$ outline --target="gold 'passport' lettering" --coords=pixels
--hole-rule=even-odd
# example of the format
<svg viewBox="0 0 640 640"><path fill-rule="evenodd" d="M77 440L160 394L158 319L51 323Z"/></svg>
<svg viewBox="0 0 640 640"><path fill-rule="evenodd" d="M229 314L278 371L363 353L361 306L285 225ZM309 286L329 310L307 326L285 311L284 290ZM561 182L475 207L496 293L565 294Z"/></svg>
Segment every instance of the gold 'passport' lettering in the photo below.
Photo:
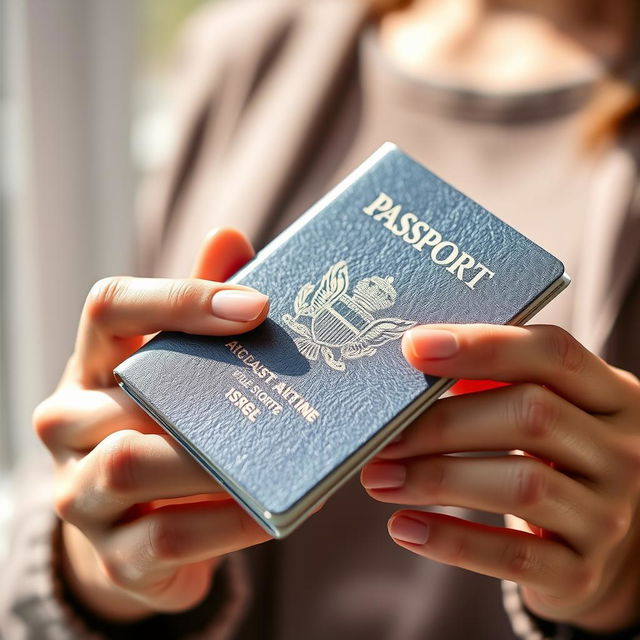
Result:
<svg viewBox="0 0 640 640"><path fill-rule="evenodd" d="M393 203L392 197L381 191L374 201L362 209L365 214L382 223L384 227L419 251L428 250L431 259L436 265L446 266L446 271L454 275L468 287L473 290L481 279L486 276L490 279L494 277L495 273L468 253L460 250L456 243L443 239L442 234L412 212L402 213L402 205Z"/></svg>

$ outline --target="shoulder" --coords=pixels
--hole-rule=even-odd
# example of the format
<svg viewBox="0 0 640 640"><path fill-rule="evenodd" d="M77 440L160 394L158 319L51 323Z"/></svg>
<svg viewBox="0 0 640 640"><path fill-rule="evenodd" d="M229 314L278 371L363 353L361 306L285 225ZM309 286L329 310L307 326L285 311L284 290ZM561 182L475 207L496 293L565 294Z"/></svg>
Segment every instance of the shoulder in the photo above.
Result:
<svg viewBox="0 0 640 640"><path fill-rule="evenodd" d="M206 4L189 17L183 28L179 44L179 55L190 59L199 58L208 58L213 55L230 59L249 55L256 48L256 44L286 33L287 29L301 19L309 2L302 0L224 0Z"/></svg>
<svg viewBox="0 0 640 640"><path fill-rule="evenodd" d="M269 51L269 45L284 41L294 32L297 25L311 22L322 28L338 24L343 19L355 13L364 13L365 0L221 0L207 4L193 13L184 26L179 45L180 55L189 59L218 57L228 62L259 56Z"/></svg>
<svg viewBox="0 0 640 640"><path fill-rule="evenodd" d="M183 31L183 41L203 46L210 43L213 35L222 39L213 44L230 46L239 49L246 43L248 38L257 33L294 20L301 14L306 3L298 0L223 0L218 2L208 3L201 8L193 12L186 22Z"/></svg>

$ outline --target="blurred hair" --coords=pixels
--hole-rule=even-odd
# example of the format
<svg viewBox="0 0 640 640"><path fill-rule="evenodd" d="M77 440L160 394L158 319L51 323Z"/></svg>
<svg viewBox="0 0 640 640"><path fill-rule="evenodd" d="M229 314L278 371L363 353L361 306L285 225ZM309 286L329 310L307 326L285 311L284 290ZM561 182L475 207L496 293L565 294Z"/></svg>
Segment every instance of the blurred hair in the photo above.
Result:
<svg viewBox="0 0 640 640"><path fill-rule="evenodd" d="M585 140L585 144L588 149L595 149L623 132L640 119L640 82L638 78L632 79L611 74L601 81L583 114L583 128Z"/></svg>
<svg viewBox="0 0 640 640"><path fill-rule="evenodd" d="M594 150L621 134L634 123L640 119L640 2L630 0L633 27L635 32L630 34L631 48L623 64L609 71L596 88L590 101L584 109L582 120L585 147L590 150ZM368 3L372 22L380 20L387 12L409 7L413 0L363 0ZM603 8L596 3L591 7L595 10Z"/></svg>

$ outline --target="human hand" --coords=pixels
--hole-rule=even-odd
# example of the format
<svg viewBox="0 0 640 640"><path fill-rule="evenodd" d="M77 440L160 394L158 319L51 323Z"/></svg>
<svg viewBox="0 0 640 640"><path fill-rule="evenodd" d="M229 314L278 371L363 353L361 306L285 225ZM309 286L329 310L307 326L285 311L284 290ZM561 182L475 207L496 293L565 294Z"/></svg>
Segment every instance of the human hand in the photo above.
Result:
<svg viewBox="0 0 640 640"><path fill-rule="evenodd" d="M519 583L525 605L540 617L598 631L616 631L640 620L640 518L640 383L633 375L613 367L585 349L566 332L554 326L431 325L410 329L403 337L402 350L409 363L422 372L449 378L484 379L513 383L508 386L439 400L361 471L361 481L370 495L378 501L410 505L443 505L464 507L507 515L508 528L489 527L447 515L414 510L397 511L388 522L389 533L396 543L414 553L448 564ZM446 455L452 453L511 451L511 454L468 457Z"/></svg>
<svg viewBox="0 0 640 640"><path fill-rule="evenodd" d="M99 616L117 621L141 618L154 613L186 610L197 604L208 592L214 571L223 554L265 541L269 536L186 452L117 387L111 370L145 342L147 335L164 329L204 335L225 335L245 332L259 325L268 315L267 297L246 287L221 283L254 255L247 238L232 229L219 229L205 238L191 280L109 278L94 284L83 308L75 348L56 391L39 405L34 413L34 427L55 461L55 508L61 519L65 577L79 599Z"/></svg>

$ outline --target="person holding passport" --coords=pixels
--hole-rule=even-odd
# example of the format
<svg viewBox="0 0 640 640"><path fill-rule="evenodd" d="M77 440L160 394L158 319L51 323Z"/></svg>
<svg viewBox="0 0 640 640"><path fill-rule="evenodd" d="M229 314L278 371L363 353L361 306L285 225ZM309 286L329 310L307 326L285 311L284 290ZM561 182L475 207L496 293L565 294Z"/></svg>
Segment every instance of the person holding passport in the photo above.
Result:
<svg viewBox="0 0 640 640"><path fill-rule="evenodd" d="M491 639L640 638L640 219L640 14L635 1L552 0L241 0L203 8L185 32L179 67L180 134L171 163L149 180L144 191L140 255L143 277L106 278L92 287L80 319L76 346L57 389L34 412L34 427L51 454L54 468L32 469L15 528L15 543L0 595L0 633L9 638L205 638ZM529 326L441 325L411 327L398 345L409 364L424 373L464 380L453 395L439 401L401 434L290 537L276 542L116 385L111 371L156 331L171 330L208 335L237 335L257 327L268 315L269 299L259 291L226 282L252 255L384 141L389 139L563 261L575 282ZM54 500L42 487L53 484Z"/></svg>

